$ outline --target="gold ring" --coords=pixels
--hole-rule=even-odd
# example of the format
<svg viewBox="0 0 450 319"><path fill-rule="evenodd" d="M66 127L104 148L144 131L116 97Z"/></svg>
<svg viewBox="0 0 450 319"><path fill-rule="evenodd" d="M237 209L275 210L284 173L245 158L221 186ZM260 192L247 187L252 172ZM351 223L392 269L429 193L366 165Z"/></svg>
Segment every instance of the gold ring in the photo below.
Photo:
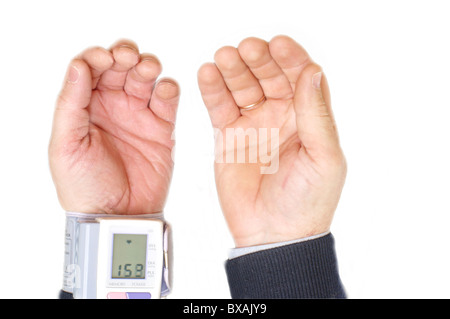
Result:
<svg viewBox="0 0 450 319"><path fill-rule="evenodd" d="M263 95L257 102L246 106L237 106L242 110L248 110L256 108L258 105L266 101L266 97Z"/></svg>

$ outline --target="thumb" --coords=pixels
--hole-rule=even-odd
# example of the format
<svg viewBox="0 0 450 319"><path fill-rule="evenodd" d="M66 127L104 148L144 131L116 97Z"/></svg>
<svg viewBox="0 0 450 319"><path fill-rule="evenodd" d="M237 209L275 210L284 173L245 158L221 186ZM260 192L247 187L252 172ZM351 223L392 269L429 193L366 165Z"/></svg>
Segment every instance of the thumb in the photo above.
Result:
<svg viewBox="0 0 450 319"><path fill-rule="evenodd" d="M88 136L89 130L89 115L87 108L90 102L92 90L92 82L91 73L88 65L82 60L75 59L69 65L64 83L56 104L54 115L51 141L50 146L62 146L68 151L73 151L74 149L84 137Z"/></svg>
<svg viewBox="0 0 450 319"><path fill-rule="evenodd" d="M322 70L317 64L312 63L305 68L300 75L296 83L294 99L294 107L296 115L296 121L299 139L308 154L313 158L327 158L340 152L338 136L335 123L330 104L330 95L327 82Z"/></svg>

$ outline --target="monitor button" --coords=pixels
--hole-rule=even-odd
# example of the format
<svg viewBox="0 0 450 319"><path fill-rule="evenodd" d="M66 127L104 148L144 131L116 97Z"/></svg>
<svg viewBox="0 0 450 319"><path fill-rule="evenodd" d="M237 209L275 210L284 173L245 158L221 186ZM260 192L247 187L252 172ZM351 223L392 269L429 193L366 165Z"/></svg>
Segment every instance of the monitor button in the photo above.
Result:
<svg viewBox="0 0 450 319"><path fill-rule="evenodd" d="M147 292L126 292L128 300L129 299L151 299L151 294Z"/></svg>
<svg viewBox="0 0 450 319"><path fill-rule="evenodd" d="M107 298L110 299L127 299L127 294L124 292L111 292L107 294Z"/></svg>

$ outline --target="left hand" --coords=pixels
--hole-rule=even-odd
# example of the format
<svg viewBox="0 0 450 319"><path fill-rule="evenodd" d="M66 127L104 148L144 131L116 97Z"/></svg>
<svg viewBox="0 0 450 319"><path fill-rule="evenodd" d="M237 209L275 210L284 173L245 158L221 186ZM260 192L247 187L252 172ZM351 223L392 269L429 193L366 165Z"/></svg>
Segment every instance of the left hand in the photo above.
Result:
<svg viewBox="0 0 450 319"><path fill-rule="evenodd" d="M163 210L171 179L173 168L171 152L174 145L172 137L179 97L179 88L177 83L170 79L156 80L161 71L161 64L155 56L148 54L140 54L136 44L130 41L123 40L112 46L110 50L99 48L89 48L70 63L65 82L58 99L54 115L53 129L49 149L50 168L61 205L67 211L90 213L136 214L161 212Z"/></svg>

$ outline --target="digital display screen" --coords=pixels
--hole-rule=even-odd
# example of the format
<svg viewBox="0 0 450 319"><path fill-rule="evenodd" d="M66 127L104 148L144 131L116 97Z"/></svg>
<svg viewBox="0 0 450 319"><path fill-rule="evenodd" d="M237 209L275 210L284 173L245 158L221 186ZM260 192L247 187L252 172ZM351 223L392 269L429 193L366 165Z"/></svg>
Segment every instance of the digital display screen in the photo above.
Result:
<svg viewBox="0 0 450 319"><path fill-rule="evenodd" d="M112 278L145 279L146 270L147 234L114 234L113 241L112 275Z"/></svg>

